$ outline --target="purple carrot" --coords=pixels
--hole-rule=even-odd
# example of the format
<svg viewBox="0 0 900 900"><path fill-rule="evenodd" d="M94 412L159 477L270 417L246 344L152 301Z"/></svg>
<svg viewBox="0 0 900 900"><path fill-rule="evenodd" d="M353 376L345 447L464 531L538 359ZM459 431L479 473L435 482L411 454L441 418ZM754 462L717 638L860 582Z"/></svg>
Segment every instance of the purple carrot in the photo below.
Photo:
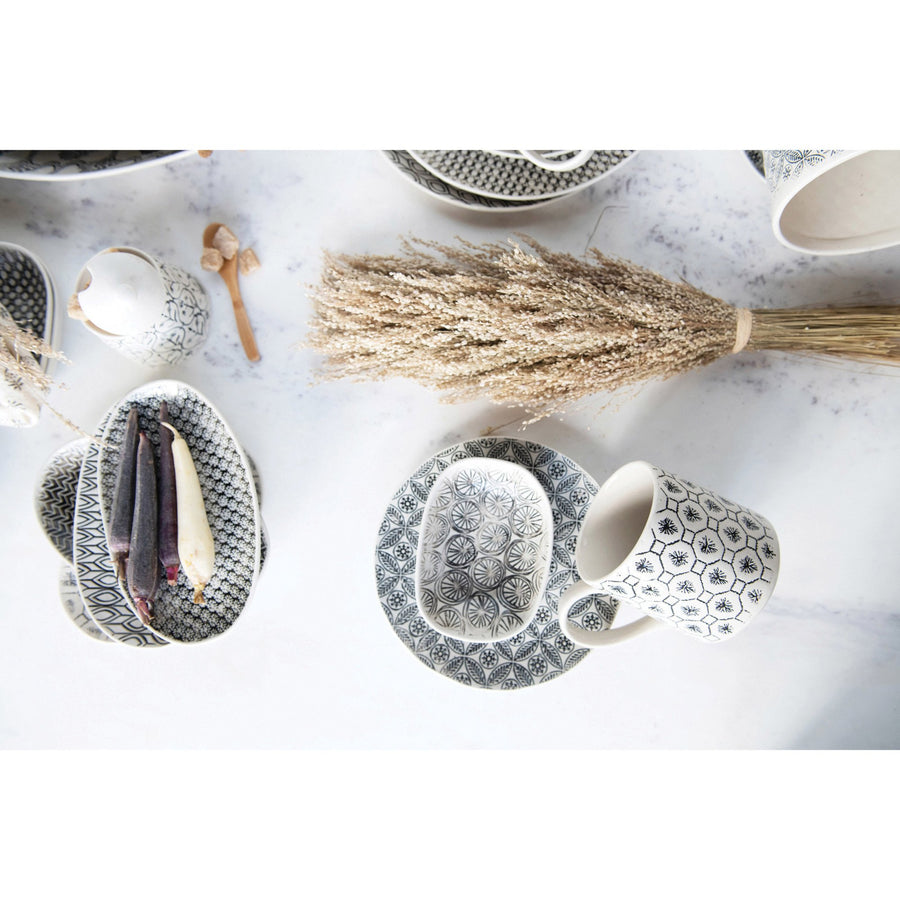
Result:
<svg viewBox="0 0 900 900"><path fill-rule="evenodd" d="M152 446L145 432L140 432L138 447L136 473L134 516L130 542L130 550L127 561L127 586L142 623L148 624L152 616L153 605L159 586L158 529L158 503L155 464Z"/></svg>
<svg viewBox="0 0 900 900"><path fill-rule="evenodd" d="M159 475L159 558L166 571L166 578L169 584L173 585L177 582L179 566L176 482L172 449L173 434L168 428L159 427L160 446ZM166 400L161 400L159 410L159 423L170 423Z"/></svg>
<svg viewBox="0 0 900 900"><path fill-rule="evenodd" d="M127 418L124 436L121 444L109 526L108 547L120 581L124 580L126 560L129 554L135 496L135 473L139 426L137 407L132 407Z"/></svg>

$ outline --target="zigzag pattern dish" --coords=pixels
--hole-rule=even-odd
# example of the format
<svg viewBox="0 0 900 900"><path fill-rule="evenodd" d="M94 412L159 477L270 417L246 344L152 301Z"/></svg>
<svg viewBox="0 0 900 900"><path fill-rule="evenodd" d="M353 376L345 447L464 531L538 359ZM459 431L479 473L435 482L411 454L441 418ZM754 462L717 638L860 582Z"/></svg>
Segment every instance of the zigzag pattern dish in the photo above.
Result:
<svg viewBox="0 0 900 900"><path fill-rule="evenodd" d="M66 444L53 454L41 473L35 495L35 507L38 520L47 538L69 565L73 565L73 526L80 469L91 440L84 438Z"/></svg>
<svg viewBox="0 0 900 900"><path fill-rule="evenodd" d="M90 442L81 466L76 501L74 524L74 557L77 585L88 613L104 634L116 641L133 647L144 648L166 646L169 642L144 626L126 600L111 562L98 492L99 476L99 445ZM102 433L112 413L106 413L97 432Z"/></svg>
<svg viewBox="0 0 900 900"><path fill-rule="evenodd" d="M151 630L154 635L164 640L192 643L221 635L234 624L252 594L260 568L260 513L252 472L242 449L218 412L199 394L187 385L176 381L160 381L145 385L125 397L111 414L103 436L107 447L99 456L99 505L101 509L100 528L104 535L113 497L119 447L124 433L127 416L132 404L138 408L140 422L158 453L158 410L161 399L167 400L171 422L189 445L202 488L216 553L215 573L204 592L205 604L193 603L193 591L182 569L175 587L163 582L155 604Z"/></svg>
<svg viewBox="0 0 900 900"><path fill-rule="evenodd" d="M421 663L442 675L469 686L486 689L517 689L547 682L572 669L592 651L577 647L561 632L555 610L561 593L577 580L574 557L575 546L587 506L599 486L577 463L550 448L513 438L489 437L453 445L424 462L392 497L378 532L375 570L378 595L383 611L396 635ZM534 619L525 630L509 639L495 642L471 642L444 636L429 626L417 608L415 590L416 550L428 495L440 473L455 461L475 457L503 459L521 465L535 477L545 491L551 507L554 534L548 584ZM579 611L581 625L593 629L610 627L617 610L616 601L598 596L585 599Z"/></svg>

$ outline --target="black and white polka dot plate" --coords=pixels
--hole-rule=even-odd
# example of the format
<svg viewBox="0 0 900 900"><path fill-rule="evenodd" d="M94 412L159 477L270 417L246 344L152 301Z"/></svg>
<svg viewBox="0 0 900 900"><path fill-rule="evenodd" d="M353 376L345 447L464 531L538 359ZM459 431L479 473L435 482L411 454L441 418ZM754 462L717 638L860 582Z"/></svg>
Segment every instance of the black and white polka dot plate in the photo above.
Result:
<svg viewBox="0 0 900 900"><path fill-rule="evenodd" d="M409 152L402 150L389 150L383 152L386 159L404 179L434 197L455 207L488 212L506 212L520 210L529 210L555 201L556 200L538 200L523 201L486 197L450 184L430 171L414 159Z"/></svg>
<svg viewBox="0 0 900 900"><path fill-rule="evenodd" d="M544 169L524 158L503 155L481 150L409 150L410 156L423 167L450 186L488 198L521 202L553 199L585 188L609 174L633 155L634 150L596 150L582 166L570 171L552 171Z"/></svg>
<svg viewBox="0 0 900 900"><path fill-rule="evenodd" d="M561 631L556 611L560 595L577 580L575 547L587 507L599 488L597 482L574 461L549 447L509 437L485 437L453 445L424 461L396 492L388 505L377 535L375 569L377 592L383 611L396 636L420 662L437 673L468 686L486 689L516 689L545 683L569 671L592 651L575 646ZM549 576L545 592L533 620L524 631L507 640L475 642L444 636L429 625L417 607L415 577L420 532L428 496L440 473L456 461L478 457L505 460L522 466L538 480L549 501L554 525ZM616 601L605 595L590 595L574 608L569 617L578 625L592 630L611 627L618 608Z"/></svg>
<svg viewBox="0 0 900 900"><path fill-rule="evenodd" d="M215 549L214 575L203 592L204 603L193 603L193 589L181 568L176 585L161 584L149 630L162 640L193 644L222 634L234 624L251 596L259 574L261 554L261 522L258 498L250 463L227 424L210 402L187 384L171 380L151 382L131 392L112 410L103 436L105 447L100 450L98 464L98 493L104 537L111 507L120 445L130 407L137 406L141 430L145 431L158 453L159 434L158 407L163 398L168 404L170 420L188 445L199 478Z"/></svg>

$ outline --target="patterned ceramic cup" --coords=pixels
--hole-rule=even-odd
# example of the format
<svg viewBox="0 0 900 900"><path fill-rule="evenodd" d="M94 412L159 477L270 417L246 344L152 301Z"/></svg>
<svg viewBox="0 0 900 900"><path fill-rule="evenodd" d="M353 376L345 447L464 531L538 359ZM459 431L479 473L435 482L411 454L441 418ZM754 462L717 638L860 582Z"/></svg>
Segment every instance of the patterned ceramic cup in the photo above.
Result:
<svg viewBox="0 0 900 900"><path fill-rule="evenodd" d="M576 546L576 567L581 578L561 597L559 605L560 626L570 639L585 646L597 646L628 638L664 623L707 643L725 641L746 626L766 604L774 589L780 562L780 546L773 527L765 518L706 489L641 460L624 465L603 484L589 509ZM573 627L567 616L576 602L592 592L604 592L640 610L645 616L625 625L594 633Z"/></svg>
<svg viewBox="0 0 900 900"><path fill-rule="evenodd" d="M103 251L87 263L79 274L76 285L76 295L88 289L92 282L92 265L109 253L131 253L151 266L158 287L159 303L150 320L141 322L139 330L129 333L113 333L82 317L85 327L118 352L146 366L154 367L179 364L204 342L208 334L209 300L204 288L194 276L177 266L163 262L137 249L128 247L113 247Z"/></svg>
<svg viewBox="0 0 900 900"><path fill-rule="evenodd" d="M765 150L763 154L765 174L771 197L772 224L777 238L788 247L805 252L826 255L848 254L884 248L900 243L900 150L859 151L837 150Z"/></svg>
<svg viewBox="0 0 900 900"><path fill-rule="evenodd" d="M470 641L493 641L509 639L529 626L543 598L549 572L553 532L552 512L545 491L530 472L515 463L491 458L469 458L449 465L434 483L424 509L416 565L416 601L423 616L432 628L444 635Z"/></svg>

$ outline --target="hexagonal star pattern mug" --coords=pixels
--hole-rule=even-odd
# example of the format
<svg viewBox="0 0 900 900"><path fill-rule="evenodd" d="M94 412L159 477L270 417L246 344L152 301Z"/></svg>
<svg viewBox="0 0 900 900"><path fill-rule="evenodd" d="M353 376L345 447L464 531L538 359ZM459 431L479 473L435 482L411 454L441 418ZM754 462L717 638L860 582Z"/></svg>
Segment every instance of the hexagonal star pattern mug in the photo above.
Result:
<svg viewBox="0 0 900 900"><path fill-rule="evenodd" d="M588 510L576 548L576 565L580 579L559 599L560 628L573 642L586 646L598 646L629 638L664 623L705 642L720 642L737 634L758 614L772 594L779 570L780 546L771 523L757 513L649 463L636 460L617 470L602 486ZM640 609L644 616L628 624L595 633L578 628L566 617L580 598L599 591Z"/></svg>

